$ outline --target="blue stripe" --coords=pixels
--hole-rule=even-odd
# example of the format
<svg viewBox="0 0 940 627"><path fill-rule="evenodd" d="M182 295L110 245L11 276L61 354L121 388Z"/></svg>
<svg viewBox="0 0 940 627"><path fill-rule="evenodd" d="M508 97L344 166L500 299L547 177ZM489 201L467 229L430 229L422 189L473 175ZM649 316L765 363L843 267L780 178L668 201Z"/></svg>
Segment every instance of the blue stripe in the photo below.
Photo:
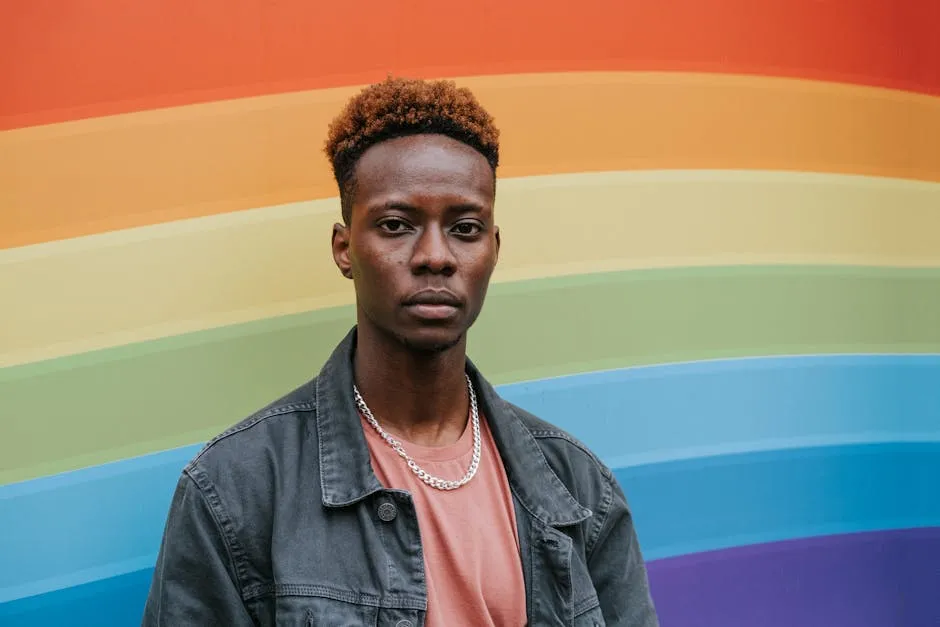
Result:
<svg viewBox="0 0 940 627"><path fill-rule="evenodd" d="M501 394L581 438L615 469L631 501L648 558L751 543L826 533L940 524L940 504L920 478L940 475L940 356L920 356L832 356L750 359L679 364L594 373L502 386ZM78 471L0 487L0 602L135 571L155 558L167 509L181 467L198 451L196 445Z"/></svg>
<svg viewBox="0 0 940 627"><path fill-rule="evenodd" d="M153 572L153 566L115 577L95 580L75 587L60 589L36 596L0 604L0 624L4 627L52 627L67 626L124 627L141 624L145 602Z"/></svg>
<svg viewBox="0 0 940 627"><path fill-rule="evenodd" d="M610 466L625 466L720 454L799 447L889 441L940 441L940 355L863 355L756 358L672 364L598 372L506 385L499 392L506 398L578 437Z"/></svg>
<svg viewBox="0 0 940 627"><path fill-rule="evenodd" d="M615 476L626 492L646 559L659 559L699 552L789 539L854 532L940 526L940 504L936 481L940 474L940 442L854 445L750 453L693 459L614 469Z"/></svg>

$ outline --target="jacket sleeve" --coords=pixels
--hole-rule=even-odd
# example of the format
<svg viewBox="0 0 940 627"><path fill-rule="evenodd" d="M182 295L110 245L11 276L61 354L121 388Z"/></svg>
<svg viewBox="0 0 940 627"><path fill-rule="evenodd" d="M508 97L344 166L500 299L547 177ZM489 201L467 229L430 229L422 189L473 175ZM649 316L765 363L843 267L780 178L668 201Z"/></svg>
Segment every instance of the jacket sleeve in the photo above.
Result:
<svg viewBox="0 0 940 627"><path fill-rule="evenodd" d="M209 626L244 627L251 626L253 622L243 603L230 551L218 521L208 503L205 495L188 474L184 473L178 483L168 515L142 622L142 627L164 627Z"/></svg>
<svg viewBox="0 0 940 627"><path fill-rule="evenodd" d="M590 550L588 564L606 625L613 627L660 627L650 592L646 569L631 515L623 491L613 476L608 479L608 489L603 502L610 505L605 509L603 505L597 513L602 517L602 522Z"/></svg>

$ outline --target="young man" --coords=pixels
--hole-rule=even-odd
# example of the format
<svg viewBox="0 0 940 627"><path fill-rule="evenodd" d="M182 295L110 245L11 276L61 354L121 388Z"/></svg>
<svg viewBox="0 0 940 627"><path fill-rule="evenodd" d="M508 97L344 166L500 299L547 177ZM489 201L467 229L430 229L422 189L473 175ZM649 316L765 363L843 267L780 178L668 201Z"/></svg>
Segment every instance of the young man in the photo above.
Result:
<svg viewBox="0 0 940 627"><path fill-rule="evenodd" d="M341 273L354 282L358 320L315 379L217 437L184 469L172 503L143 621L144 626L340 625L429 626L613 625L651 627L658 625L639 547L625 498L608 468L571 436L501 399L466 357L466 334L480 313L501 242L493 217L499 137L492 120L469 92L450 83L390 79L360 92L331 126L326 148L339 186L343 221L332 230L333 257Z"/></svg>

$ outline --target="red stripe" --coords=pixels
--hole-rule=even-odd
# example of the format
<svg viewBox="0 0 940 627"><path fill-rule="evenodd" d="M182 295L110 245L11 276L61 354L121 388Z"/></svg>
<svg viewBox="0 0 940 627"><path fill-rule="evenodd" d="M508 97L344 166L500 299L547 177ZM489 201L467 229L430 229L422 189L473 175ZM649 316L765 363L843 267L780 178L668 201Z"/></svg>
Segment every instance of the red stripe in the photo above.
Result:
<svg viewBox="0 0 940 627"><path fill-rule="evenodd" d="M579 0L476 0L472 2L443 2L439 0L365 0L318 2L303 0L162 0L158 3L111 0L25 0L1 3L0 14L0 128L5 129L152 108L271 93L369 82L392 72L423 76L494 74L512 72L619 70L699 71L797 77L888 87L940 96L940 0Z"/></svg>

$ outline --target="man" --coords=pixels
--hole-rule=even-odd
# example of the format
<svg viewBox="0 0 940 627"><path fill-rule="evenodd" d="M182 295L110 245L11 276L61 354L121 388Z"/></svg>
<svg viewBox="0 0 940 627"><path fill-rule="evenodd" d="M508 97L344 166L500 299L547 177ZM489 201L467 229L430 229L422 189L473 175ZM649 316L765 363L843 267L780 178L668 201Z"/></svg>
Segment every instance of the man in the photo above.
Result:
<svg viewBox="0 0 940 627"><path fill-rule="evenodd" d="M627 501L609 470L571 436L501 399L466 357L467 332L480 313L501 242L493 217L499 136L491 118L470 92L448 83L389 79L356 95L331 127L326 147L338 183L344 223L333 226L332 247L335 264L355 287L357 323L313 380L217 437L184 469L173 500L145 611L143 625L361 625L418 626L617 625L647 627L658 625Z"/></svg>

